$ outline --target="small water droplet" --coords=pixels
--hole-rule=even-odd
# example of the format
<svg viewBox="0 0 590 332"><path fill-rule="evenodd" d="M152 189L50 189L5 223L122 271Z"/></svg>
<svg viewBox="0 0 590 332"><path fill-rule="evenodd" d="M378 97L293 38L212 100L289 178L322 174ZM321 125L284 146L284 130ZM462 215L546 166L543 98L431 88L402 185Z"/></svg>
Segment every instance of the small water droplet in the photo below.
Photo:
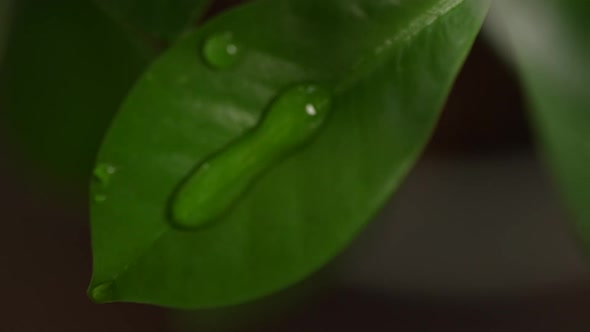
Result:
<svg viewBox="0 0 590 332"><path fill-rule="evenodd" d="M93 172L94 179L99 183L103 185L108 185L109 182L111 178L116 171L116 168L112 165L104 163L103 163L96 166Z"/></svg>
<svg viewBox="0 0 590 332"><path fill-rule="evenodd" d="M241 52L241 48L235 40L232 32L223 32L222 33L218 33L211 36L206 39L202 49L203 59L212 67L218 69L224 69L233 66L239 58Z"/></svg>
<svg viewBox="0 0 590 332"><path fill-rule="evenodd" d="M111 282L106 282L98 285L90 289L89 294L90 298L97 303L101 303L108 302L114 300L114 284Z"/></svg>
<svg viewBox="0 0 590 332"><path fill-rule="evenodd" d="M291 154L296 149L308 143L318 131L329 113L332 98L329 90L314 84L302 84L286 90L273 101L257 126L222 150L215 153L194 170L180 186L172 201L172 224L179 229L196 229L217 220L231 208L263 172Z"/></svg>

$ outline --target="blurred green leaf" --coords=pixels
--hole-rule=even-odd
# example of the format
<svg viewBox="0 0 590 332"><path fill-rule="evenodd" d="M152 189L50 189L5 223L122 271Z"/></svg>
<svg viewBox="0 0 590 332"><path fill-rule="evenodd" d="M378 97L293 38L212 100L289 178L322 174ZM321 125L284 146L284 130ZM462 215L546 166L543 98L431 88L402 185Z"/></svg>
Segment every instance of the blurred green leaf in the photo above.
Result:
<svg viewBox="0 0 590 332"><path fill-rule="evenodd" d="M167 40L174 40L179 34L183 32L198 18L202 15L209 6L210 0L93 0L102 8L116 19L153 36Z"/></svg>
<svg viewBox="0 0 590 332"><path fill-rule="evenodd" d="M578 218L578 228L586 243L590 244L590 162L590 20L590 7L586 0L501 0L497 4L500 11L498 15L507 25L525 88L530 98L534 123L545 150L569 204Z"/></svg>
<svg viewBox="0 0 590 332"><path fill-rule="evenodd" d="M15 16L6 51L2 74L3 116L7 119L6 124L27 157L31 158L38 167L48 173L57 174L63 182L87 183L102 138L111 119L133 83L147 65L151 55L127 35L99 9L92 2L79 0L19 1L15 7Z"/></svg>
<svg viewBox="0 0 590 332"><path fill-rule="evenodd" d="M91 192L96 202L91 206L94 274L89 294L98 302L130 301L186 308L222 306L246 301L286 287L314 272L347 245L396 188L423 148L457 73L482 23L489 1L469 0L382 1L378 0L260 0L228 12L181 39L148 70L130 94L106 137L98 159L100 166ZM314 141L268 170L220 221L198 231L181 231L171 227L168 217L172 195L192 169L254 127L269 104L287 88L305 82L319 83L332 91L332 113ZM225 69L210 67L199 51L211 37L226 33L231 34L240 55L236 61L212 61ZM205 59L215 53L206 51Z"/></svg>

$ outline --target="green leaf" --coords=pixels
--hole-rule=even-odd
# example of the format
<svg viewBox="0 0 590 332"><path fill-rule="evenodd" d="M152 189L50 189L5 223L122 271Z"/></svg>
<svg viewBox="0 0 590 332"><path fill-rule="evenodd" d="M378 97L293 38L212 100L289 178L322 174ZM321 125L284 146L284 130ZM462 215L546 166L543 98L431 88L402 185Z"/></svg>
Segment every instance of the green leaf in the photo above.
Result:
<svg viewBox="0 0 590 332"><path fill-rule="evenodd" d="M165 40L173 40L203 14L210 4L211 0L93 0L103 9L119 21L129 25L141 31Z"/></svg>
<svg viewBox="0 0 590 332"><path fill-rule="evenodd" d="M24 153L35 165L51 174L57 174L62 183L82 183L86 186L101 141L110 121L136 79L147 65L150 55L127 36L91 2L78 0L18 1L15 5L15 16L6 51L2 75L2 113L7 125Z"/></svg>
<svg viewBox="0 0 590 332"><path fill-rule="evenodd" d="M99 176L91 191L96 203L91 206L94 273L89 294L98 302L130 301L186 308L223 306L247 301L286 287L318 269L348 244L399 184L425 144L456 75L480 27L489 2L476 0L383 1L379 0L262 0L234 9L180 40L148 70L129 96L106 137L99 155ZM246 166L264 170L221 217L200 229L185 231L171 227L170 213L175 194L193 171L206 167L205 159L230 153L226 160L234 160L235 149L246 145L253 154L251 159L245 153L241 163L222 161L224 172L242 172ZM284 98L292 98L292 87L311 82L331 91L331 111L313 139L268 167L259 166L260 154L274 158L277 145L293 142L288 120L272 112L287 106ZM247 140L276 125L277 130L265 140L269 149ZM223 184L228 192L242 186L241 179ZM218 40L226 40L232 52L225 52ZM304 104L297 93L293 99L303 109ZM235 61L226 61L227 54L237 54ZM322 93L312 104L326 99ZM255 127L264 115L267 122ZM224 61L214 61L219 53ZM218 37L229 33L233 38Z"/></svg>
<svg viewBox="0 0 590 332"><path fill-rule="evenodd" d="M526 91L530 98L534 123L545 151L570 207L576 216L579 233L586 243L590 245L590 153L590 20L590 8L586 0L523 0L517 1L503 0L498 3L499 15L507 26L516 55L518 65Z"/></svg>

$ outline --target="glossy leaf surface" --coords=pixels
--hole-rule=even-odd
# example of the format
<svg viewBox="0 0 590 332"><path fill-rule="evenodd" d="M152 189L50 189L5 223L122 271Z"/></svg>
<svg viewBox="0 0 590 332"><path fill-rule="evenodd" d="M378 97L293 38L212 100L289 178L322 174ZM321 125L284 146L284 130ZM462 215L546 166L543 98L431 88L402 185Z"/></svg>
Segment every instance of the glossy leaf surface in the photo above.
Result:
<svg viewBox="0 0 590 332"><path fill-rule="evenodd" d="M500 15L507 24L508 32L517 56L517 64L521 74L525 89L530 97L533 120L543 146L568 203L578 220L577 224L579 233L586 243L590 245L590 162L590 27L588 2L583 0L529 0L516 2L507 0L503 0L498 3Z"/></svg>
<svg viewBox="0 0 590 332"><path fill-rule="evenodd" d="M100 165L111 165L114 170L107 181L95 181L91 195L99 200L92 207L94 274L89 294L100 302L129 301L187 308L223 306L238 303L268 294L302 279L327 262L355 237L399 184L427 140L454 79L480 27L488 2L476 0L383 1L379 0L263 0L236 8L181 39L150 68L132 91L108 133L98 158ZM181 182L207 158L220 152L255 127L267 109L288 88L310 82L320 85L331 92L331 113L313 140L264 172L224 216L205 228L192 231L178 230L170 226L170 203ZM213 67L201 51L211 37L230 32L241 56L231 66Z"/></svg>
<svg viewBox="0 0 590 332"><path fill-rule="evenodd" d="M20 0L14 3L14 20L10 31L2 68L2 120L27 158L46 173L57 174L64 187L73 182L86 185L101 141L110 121L133 84L147 64L150 57L147 52L121 31L118 26L88 0L54 0L50 1Z"/></svg>
<svg viewBox="0 0 590 332"><path fill-rule="evenodd" d="M173 40L180 34L185 31L187 27L203 14L208 7L210 0L93 0L103 9L123 24L127 24L142 32L167 40Z"/></svg>

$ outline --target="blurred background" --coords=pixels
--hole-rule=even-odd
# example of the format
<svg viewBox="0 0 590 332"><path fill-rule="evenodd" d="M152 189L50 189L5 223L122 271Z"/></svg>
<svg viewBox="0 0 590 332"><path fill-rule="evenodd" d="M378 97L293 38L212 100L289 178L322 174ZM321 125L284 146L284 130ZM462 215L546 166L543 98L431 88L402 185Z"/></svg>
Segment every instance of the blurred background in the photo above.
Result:
<svg viewBox="0 0 590 332"><path fill-rule="evenodd" d="M52 159L51 146L68 146L70 157L81 165L89 163L112 114L76 114L55 118L51 103L77 87L51 88L54 75L73 75L86 65L81 59L76 68L49 67L48 63L63 56L79 59L87 55L70 43L63 55L50 36L62 33L59 14L44 21L41 8L31 13L25 2L0 0L0 199L0 287L4 298L0 307L0 330L9 331L264 331L587 331L590 325L590 259L583 256L551 178L536 147L527 120L526 105L518 83L508 63L500 57L484 34L480 36L460 75L443 112L441 121L426 151L401 188L350 247L325 268L293 288L254 303L218 310L178 311L133 304L93 305L85 295L92 271L84 170L79 168L80 178L66 180L58 174L70 172ZM36 114L14 114L6 102L13 96L7 82L26 85L29 98L13 98L36 107ZM120 86L130 85L140 68L119 70ZM216 0L209 12L209 17L240 1ZM98 100L97 109L104 109L122 97L115 94ZM47 145L37 151L32 148L40 143L26 141L34 133ZM69 34L56 43L65 44L79 41L79 36ZM100 51L103 29L89 43ZM114 62L107 52L95 52L94 57ZM14 77L28 71L39 74L33 79ZM101 29L101 18L92 17L97 29ZM22 115L35 124L23 127ZM88 119L87 127L70 130ZM35 93L49 95L35 100ZM23 63L32 65L26 70L20 69ZM34 30L39 28L58 27L54 30ZM50 142L54 136L61 136L58 142ZM87 10L84 15L97 15Z"/></svg>

